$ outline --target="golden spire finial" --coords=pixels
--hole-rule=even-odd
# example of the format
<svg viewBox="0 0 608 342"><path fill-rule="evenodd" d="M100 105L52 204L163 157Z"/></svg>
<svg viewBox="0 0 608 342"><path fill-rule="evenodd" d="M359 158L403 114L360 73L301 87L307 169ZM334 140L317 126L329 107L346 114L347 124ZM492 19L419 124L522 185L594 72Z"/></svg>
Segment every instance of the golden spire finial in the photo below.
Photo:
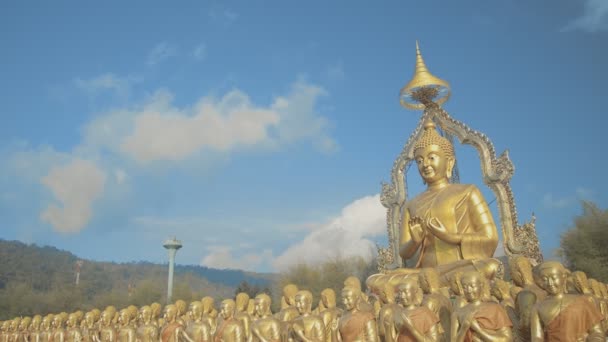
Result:
<svg viewBox="0 0 608 342"><path fill-rule="evenodd" d="M438 105L442 104L448 100L450 95L450 88L449 83L433 75L428 71L421 54L418 42L416 40L416 62L414 75L410 82L403 87L400 92L400 102L405 108L412 109L424 109L426 105L431 101Z"/></svg>

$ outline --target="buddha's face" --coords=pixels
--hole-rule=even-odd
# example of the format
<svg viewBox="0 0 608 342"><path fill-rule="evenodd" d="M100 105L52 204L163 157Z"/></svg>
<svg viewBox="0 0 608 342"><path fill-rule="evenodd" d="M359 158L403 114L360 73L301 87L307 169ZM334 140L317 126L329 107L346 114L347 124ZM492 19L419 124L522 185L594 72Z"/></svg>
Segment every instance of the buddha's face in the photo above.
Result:
<svg viewBox="0 0 608 342"><path fill-rule="evenodd" d="M345 308L345 309L349 311L354 309L357 306L356 297L353 290L348 289L342 291L342 302Z"/></svg>
<svg viewBox="0 0 608 342"><path fill-rule="evenodd" d="M104 326L108 326L112 323L113 315L110 313L112 312L104 311L101 317L102 322Z"/></svg>
<svg viewBox="0 0 608 342"><path fill-rule="evenodd" d="M427 184L432 184L440 180L448 178L448 171L452 162L453 164L453 157L446 155L442 148L437 145L430 145L423 148L416 149L414 157L420 174L421 176Z"/></svg>
<svg viewBox="0 0 608 342"><path fill-rule="evenodd" d="M53 327L58 328L60 328L62 326L62 322L61 317L58 316L54 318L53 323Z"/></svg>
<svg viewBox="0 0 608 342"><path fill-rule="evenodd" d="M412 282L408 282L399 286L397 296L399 303L405 306L418 305L418 297L419 299L418 293L421 289Z"/></svg>
<svg viewBox="0 0 608 342"><path fill-rule="evenodd" d="M268 303L268 301L263 298L256 298L254 303L254 307L256 314L260 317L261 317L267 314L270 303Z"/></svg>
<svg viewBox="0 0 608 342"><path fill-rule="evenodd" d="M200 303L194 302L190 304L189 309L189 316L192 318L197 319L201 317L202 315L202 306Z"/></svg>
<svg viewBox="0 0 608 342"><path fill-rule="evenodd" d="M119 323L126 325L129 323L130 319L130 315L128 311L126 310L121 310L120 314L119 315Z"/></svg>
<svg viewBox="0 0 608 342"><path fill-rule="evenodd" d="M466 299L470 302L480 299L482 294L483 288L483 284L481 278L478 276L466 276L461 279L464 295Z"/></svg>
<svg viewBox="0 0 608 342"><path fill-rule="evenodd" d="M221 306L220 307L220 312L221 316L225 319L231 318L232 317L234 313L234 309L235 309L233 304L229 302L222 302Z"/></svg>
<svg viewBox="0 0 608 342"><path fill-rule="evenodd" d="M140 316L142 321L146 323L147 323L151 320L152 314L152 309L149 307L145 306L140 309Z"/></svg>
<svg viewBox="0 0 608 342"><path fill-rule="evenodd" d="M304 314L309 312L310 306L311 304L308 299L305 295L297 295L295 298L295 304L296 308L300 314Z"/></svg>
<svg viewBox="0 0 608 342"><path fill-rule="evenodd" d="M548 267L540 270L539 275L539 280L541 287L551 295L555 295L559 294L564 293L564 288L566 284L566 275L563 271L556 267Z"/></svg>
<svg viewBox="0 0 608 342"><path fill-rule="evenodd" d="M171 321L176 317L177 313L177 308L174 307L176 306L168 305L169 306L165 307L164 314L164 319L169 322L173 322Z"/></svg>

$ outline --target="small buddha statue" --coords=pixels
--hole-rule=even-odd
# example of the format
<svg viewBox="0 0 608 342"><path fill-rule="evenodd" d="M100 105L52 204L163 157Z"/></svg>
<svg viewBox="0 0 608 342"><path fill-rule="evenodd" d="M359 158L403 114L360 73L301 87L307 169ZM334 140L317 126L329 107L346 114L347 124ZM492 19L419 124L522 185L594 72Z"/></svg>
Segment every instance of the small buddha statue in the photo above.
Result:
<svg viewBox="0 0 608 342"><path fill-rule="evenodd" d="M603 299L600 288L600 283L595 279L589 277L589 285L591 289L591 294L604 318L602 322L602 328L605 332L608 331L608 303Z"/></svg>
<svg viewBox="0 0 608 342"><path fill-rule="evenodd" d="M548 294L544 300L538 302L531 312L531 341L577 341L581 340L602 342L606 341L601 326L602 316L595 304L588 296L566 294L567 271L561 263L554 261L546 261L535 267L536 278L540 287Z"/></svg>
<svg viewBox="0 0 608 342"><path fill-rule="evenodd" d="M203 314L202 303L198 301L190 302L188 313L189 319L189 323L186 328L186 335L189 337L188 342L211 342L212 339L211 328L208 324L203 318Z"/></svg>
<svg viewBox="0 0 608 342"><path fill-rule="evenodd" d="M119 317L118 321L119 327L117 333L117 342L136 342L136 330L131 323L132 318L132 314L130 309L126 308L119 311Z"/></svg>
<svg viewBox="0 0 608 342"><path fill-rule="evenodd" d="M255 305L254 306L257 318L252 324L252 340L256 342L279 342L281 339L281 322L273 316L270 309L271 305L271 298L267 294L263 293L257 295L254 301Z"/></svg>
<svg viewBox="0 0 608 342"><path fill-rule="evenodd" d="M66 332L66 342L81 342L83 338L82 339L82 334L80 328L80 318L79 320L80 313L76 312L69 314L66 324L67 327Z"/></svg>
<svg viewBox="0 0 608 342"><path fill-rule="evenodd" d="M18 332L17 342L29 342L29 327L31 323L31 317L26 317L22 318L18 328L19 334Z"/></svg>
<svg viewBox="0 0 608 342"><path fill-rule="evenodd" d="M52 342L52 323L54 316L55 315L49 314L42 319L41 326L41 341L44 342Z"/></svg>
<svg viewBox="0 0 608 342"><path fill-rule="evenodd" d="M82 319L81 332L83 342L93 342L97 341L99 337L98 321L100 317L100 312L97 308L85 313L83 321Z"/></svg>
<svg viewBox="0 0 608 342"><path fill-rule="evenodd" d="M422 305L428 308L436 314L437 314L440 319L442 328L446 339L450 340L451 319L452 309L452 304L449 298L441 291L440 284L439 275L436 269L432 268L423 268L418 275L420 287L424 293Z"/></svg>
<svg viewBox="0 0 608 342"><path fill-rule="evenodd" d="M509 262L509 267L511 278L514 284L519 287L523 290L529 290L535 293L538 301L543 300L547 294L547 293L535 283L532 271L532 267L531 263L529 259L523 256L517 256L510 259Z"/></svg>
<svg viewBox="0 0 608 342"><path fill-rule="evenodd" d="M214 298L209 296L204 296L201 300L203 307L203 320L207 322L207 323L211 328L211 333L214 334L216 329L217 323L217 318L218 314L215 308L215 302Z"/></svg>
<svg viewBox="0 0 608 342"><path fill-rule="evenodd" d="M306 290L300 290L295 297L295 306L299 313L299 316L293 320L292 327L292 336L295 341L306 342L325 342L325 327L323 321L319 316L312 314L312 305L313 297L311 292Z"/></svg>
<svg viewBox="0 0 608 342"><path fill-rule="evenodd" d="M325 288L321 293L320 297L319 311L319 315L323 321L325 328L325 332L326 342L337 342L333 340L333 336L331 332L331 325L333 321L337 321L342 314L342 310L336 307L336 295L333 289L329 288Z"/></svg>
<svg viewBox="0 0 608 342"><path fill-rule="evenodd" d="M381 342L388 341L395 341L398 333L394 327L394 315L401 312L401 307L395 302L395 287L391 284L383 284L385 285L379 289L378 297L382 305L378 315L378 320L377 325L379 338ZM392 336L386 336L387 334Z"/></svg>
<svg viewBox="0 0 608 342"><path fill-rule="evenodd" d="M286 341L288 339L291 332L291 324L293 320L299 316L299 312L295 306L295 295L297 294L298 290L297 286L293 284L289 284L284 286L282 299L284 302L284 306L280 312L275 315L282 322L281 331L282 339Z"/></svg>
<svg viewBox="0 0 608 342"><path fill-rule="evenodd" d="M375 313L373 306L368 302L368 298L362 290L361 282L359 278L355 276L348 276L344 281L344 287L351 287L357 289L361 295L361 299L358 303L359 307L358 309L363 311L367 311Z"/></svg>
<svg viewBox="0 0 608 342"><path fill-rule="evenodd" d="M20 317L16 317L11 321L10 326L9 342L17 342L19 338L19 327L21 322L21 318Z"/></svg>
<svg viewBox="0 0 608 342"><path fill-rule="evenodd" d="M32 319L29 329L29 342L42 342L41 337L41 333L40 328L42 320L42 316L40 315L35 315Z"/></svg>
<svg viewBox="0 0 608 342"><path fill-rule="evenodd" d="M100 320L101 323L99 331L99 342L117 342L117 333L113 321L114 317L116 313L116 308L109 306L102 312Z"/></svg>
<svg viewBox="0 0 608 342"><path fill-rule="evenodd" d="M154 321L155 321L153 315L151 306L142 306L139 311L140 323L137 328L136 332L137 342L158 342L159 335L158 328Z"/></svg>
<svg viewBox="0 0 608 342"><path fill-rule="evenodd" d="M439 316L427 307L422 305L423 299L423 292L420 286L419 281L415 276L411 276L404 279L397 287L397 301L403 308L393 316L393 323L396 335L392 334L387 334L387 342L420 342L427 341L432 342L443 341L445 334Z"/></svg>
<svg viewBox="0 0 608 342"><path fill-rule="evenodd" d="M255 307L255 301L253 298L249 298L249 300L247 306L246 311L250 316L253 320L254 319L256 318Z"/></svg>
<svg viewBox="0 0 608 342"><path fill-rule="evenodd" d="M161 324L161 319L162 307L160 303L155 302L150 305L150 306L152 313L152 321L157 327L161 327L165 324Z"/></svg>
<svg viewBox="0 0 608 342"><path fill-rule="evenodd" d="M53 320L53 331L52 336L53 342L62 342L66 341L66 335L64 327L64 319L65 315L62 313L55 316Z"/></svg>
<svg viewBox="0 0 608 342"><path fill-rule="evenodd" d="M10 321L6 320L8 321L3 321L1 325L0 326L0 342L9 342L9 335L10 325Z"/></svg>
<svg viewBox="0 0 608 342"><path fill-rule="evenodd" d="M512 323L503 307L499 304L495 302L489 301L485 298L485 294L489 285L485 276L476 271L468 271L462 274L461 280L465 297L469 301L467 305L455 311L452 315L452 325L451 332L452 340L457 342L488 341L512 341Z"/></svg>
<svg viewBox="0 0 608 342"><path fill-rule="evenodd" d="M183 300L180 299L175 302L175 306L177 310L177 321L185 327L187 324L188 318L186 314L188 304Z"/></svg>
<svg viewBox="0 0 608 342"><path fill-rule="evenodd" d="M360 290L355 287L344 287L341 293L342 302L346 310L339 320L332 322L332 334L334 334L334 340L342 342L378 342L378 337L376 321L374 315L368 310L364 310L358 309L361 307L360 302L362 298Z"/></svg>
<svg viewBox="0 0 608 342"><path fill-rule="evenodd" d="M515 299L515 308L512 310L507 306L507 313L513 325L512 329L514 342L529 342L531 338L530 322L532 310L537 301L536 295L534 292L527 290L522 290Z"/></svg>
<svg viewBox="0 0 608 342"><path fill-rule="evenodd" d="M189 342L187 336L185 332L185 328L179 320L178 309L174 304L170 304L164 307L164 321L165 323L161 330L160 335L160 342Z"/></svg>
<svg viewBox="0 0 608 342"><path fill-rule="evenodd" d="M491 293L499 302L505 309L509 308L514 309L515 307L515 302L511 296L510 285L509 283L501 279L495 279L493 284L491 288Z"/></svg>
<svg viewBox="0 0 608 342"><path fill-rule="evenodd" d="M449 285L451 293L452 310L458 309L466 305L468 303L464 297L462 286L460 279L463 273L458 271L452 273L449 278Z"/></svg>
<svg viewBox="0 0 608 342"><path fill-rule="evenodd" d="M247 307L249 303L249 298L250 300L248 293L241 292L236 295L235 301L236 307L234 317L241 322L245 336L245 341L251 341L251 323L252 319L247 311Z"/></svg>
<svg viewBox="0 0 608 342"><path fill-rule="evenodd" d="M243 327L239 320L234 318L235 306L236 306L234 300L230 299L226 299L221 302L220 313L221 320L215 333L214 342L245 342L245 336Z"/></svg>

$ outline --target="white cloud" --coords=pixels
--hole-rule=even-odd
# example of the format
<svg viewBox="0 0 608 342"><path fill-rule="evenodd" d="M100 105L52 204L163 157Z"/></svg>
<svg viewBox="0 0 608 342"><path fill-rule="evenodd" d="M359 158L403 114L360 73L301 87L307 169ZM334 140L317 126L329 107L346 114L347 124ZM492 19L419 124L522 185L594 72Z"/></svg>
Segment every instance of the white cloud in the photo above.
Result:
<svg viewBox="0 0 608 342"><path fill-rule="evenodd" d="M105 173L101 170L91 161L80 159L74 159L69 164L58 167L53 167L47 175L41 179L42 184L52 191L54 197L61 203L61 207L54 204L49 205L40 215L41 220L52 225L55 231L66 233L73 233L78 232L84 228L92 217L92 203L102 194L106 178Z"/></svg>
<svg viewBox="0 0 608 342"><path fill-rule="evenodd" d="M171 105L172 95L167 92L160 91L141 109L134 111L123 110L108 114L106 118L99 119L85 130L90 134L89 139L92 143L113 146L140 163L163 160L168 161L181 161L206 151L227 153L238 148L257 146L262 147L275 147L301 140L310 140L321 151L330 152L336 149L336 142L327 134L328 124L327 119L316 112L315 107L319 97L325 93L319 86L296 82L287 96L278 96L270 106L260 106L253 104L248 95L239 90L231 90L219 100L211 97L203 97L191 108L180 109ZM133 127L125 136L125 127ZM131 120L132 124L125 124L125 120Z"/></svg>
<svg viewBox="0 0 608 342"><path fill-rule="evenodd" d="M222 269L232 269L251 270L255 270L265 263L269 262L272 259L273 255L271 250L267 249L258 254L254 253L249 253L238 257L234 256L232 247L226 246L210 246L210 253L203 257L200 264L203 266Z"/></svg>
<svg viewBox="0 0 608 342"><path fill-rule="evenodd" d="M302 240L291 246L282 254L274 259L273 265L276 270L284 270L293 264L304 263L313 264L336 257L345 257L360 256L368 259L372 258L375 250L375 244L367 238L384 234L386 230L386 210L380 203L379 195L365 197L357 200L344 207L340 215L317 227Z"/></svg>
<svg viewBox="0 0 608 342"><path fill-rule="evenodd" d="M171 57L177 55L177 48L173 45L166 42L161 42L154 47L150 52L147 57L146 65L153 66L158 64Z"/></svg>
<svg viewBox="0 0 608 342"><path fill-rule="evenodd" d="M589 189L582 187L577 187L575 190L575 194L568 196L559 197L555 196L551 193L544 194L542 202L544 207L548 209L561 209L573 206L578 204L582 200L586 200L590 199L593 195L593 191Z"/></svg>
<svg viewBox="0 0 608 342"><path fill-rule="evenodd" d="M114 171L114 175L117 183L120 184L124 183L127 179L128 175L123 169L115 169Z"/></svg>
<svg viewBox="0 0 608 342"><path fill-rule="evenodd" d="M584 10L582 15L571 22L561 30L564 31L581 30L590 33L606 30L608 30L608 1L604 0L584 0Z"/></svg>
<svg viewBox="0 0 608 342"><path fill-rule="evenodd" d="M125 77L120 77L112 73L106 73L95 77L88 79L75 78L74 82L76 87L84 91L90 95L94 95L104 91L112 91L122 96L128 95L134 83L141 82L141 78L132 75Z"/></svg>
<svg viewBox="0 0 608 342"><path fill-rule="evenodd" d="M194 48L193 53L193 57L197 60L201 61L205 59L207 53L207 49L205 44L200 44Z"/></svg>

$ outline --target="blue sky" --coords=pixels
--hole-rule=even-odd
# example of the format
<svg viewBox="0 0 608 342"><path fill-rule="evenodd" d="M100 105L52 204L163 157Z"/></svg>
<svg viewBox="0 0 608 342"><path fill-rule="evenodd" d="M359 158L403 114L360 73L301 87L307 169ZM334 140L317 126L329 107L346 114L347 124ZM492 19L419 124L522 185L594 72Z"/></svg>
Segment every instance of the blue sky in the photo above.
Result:
<svg viewBox="0 0 608 342"><path fill-rule="evenodd" d="M581 211L580 199L592 200L605 209L608 202L608 185L605 180L606 86L608 75L608 4L603 0L507 1L347 1L222 1L170 3L149 1L83 3L56 1L27 6L23 1L0 4L0 100L3 123L0 127L0 238L54 246L94 260L165 262L162 240L175 235L185 244L176 257L178 263L267 271L282 270L294 262L315 260L336 255L368 255L373 242L386 243L385 212L377 200L381 181L389 181L391 165L417 123L420 113L399 107L398 91L412 77L417 38L429 70L452 85L452 98L443 106L452 116L489 135L499 152L508 149L517 170L512 182L521 222L537 215L537 228L546 257L559 246L559 236ZM457 151L462 182L481 184L479 161L470 147L458 146ZM408 179L414 193L424 189L416 174ZM493 194L483 190L489 202Z"/></svg>

